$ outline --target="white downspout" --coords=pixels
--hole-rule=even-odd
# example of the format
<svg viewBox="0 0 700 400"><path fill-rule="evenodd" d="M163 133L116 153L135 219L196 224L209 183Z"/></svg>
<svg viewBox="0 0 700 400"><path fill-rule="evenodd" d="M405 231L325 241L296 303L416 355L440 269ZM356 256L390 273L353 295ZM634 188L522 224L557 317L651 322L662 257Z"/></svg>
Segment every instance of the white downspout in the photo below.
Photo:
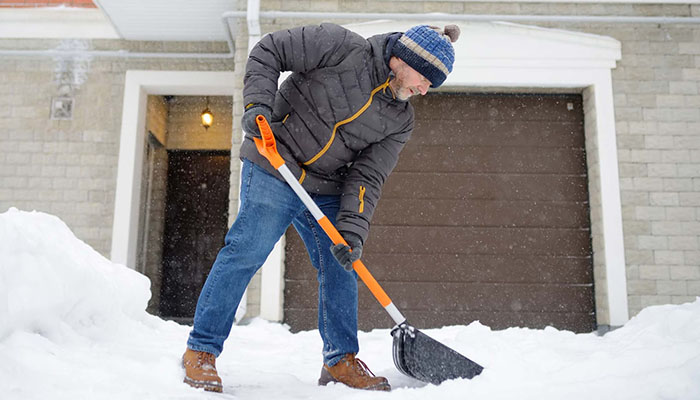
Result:
<svg viewBox="0 0 700 400"><path fill-rule="evenodd" d="M248 32L248 49L247 53L249 54L255 44L259 41L261 33L259 17L260 9L260 0L247 0L247 6L246 17ZM225 13L222 17L227 35L230 49L233 54L234 51L234 39L232 36L229 21L230 18L239 16L240 12L234 13ZM246 289L240 301L239 305L234 318L238 324L245 316L247 309L248 289ZM239 174L239 188L242 187L242 176ZM241 128L241 141L243 141L245 135ZM240 197L238 207L240 208ZM242 166L239 170L242 171Z"/></svg>
<svg viewBox="0 0 700 400"><path fill-rule="evenodd" d="M255 44L259 41L261 36L260 19L260 0L248 0L247 5L247 11L246 16L248 31L249 40L248 43L248 52L249 54Z"/></svg>
<svg viewBox="0 0 700 400"><path fill-rule="evenodd" d="M283 289L284 279L283 275L284 251L284 235L276 245L263 265L261 271L260 296L260 317L272 321L282 321L283 315ZM261 38L260 15L260 0L247 0L247 7L246 16L248 32L248 54ZM245 304L243 299L240 304ZM247 302L247 291L245 297Z"/></svg>

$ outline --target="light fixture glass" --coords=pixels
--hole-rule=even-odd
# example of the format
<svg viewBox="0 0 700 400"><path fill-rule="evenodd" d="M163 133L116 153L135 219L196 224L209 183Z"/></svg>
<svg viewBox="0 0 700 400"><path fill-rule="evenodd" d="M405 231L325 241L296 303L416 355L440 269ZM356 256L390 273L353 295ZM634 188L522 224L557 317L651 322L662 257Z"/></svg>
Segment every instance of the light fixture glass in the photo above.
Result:
<svg viewBox="0 0 700 400"><path fill-rule="evenodd" d="M213 114L209 108L209 99L207 95L206 100L206 107L202 112L200 116L201 120L201 124L203 125L205 129L207 129L212 126L214 117Z"/></svg>

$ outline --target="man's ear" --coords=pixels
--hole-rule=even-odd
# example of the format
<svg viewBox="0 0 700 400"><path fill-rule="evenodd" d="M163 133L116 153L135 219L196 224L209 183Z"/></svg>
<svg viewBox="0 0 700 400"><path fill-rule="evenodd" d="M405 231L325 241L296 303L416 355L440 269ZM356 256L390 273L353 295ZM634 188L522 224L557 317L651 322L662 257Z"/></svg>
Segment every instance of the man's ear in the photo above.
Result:
<svg viewBox="0 0 700 400"><path fill-rule="evenodd" d="M390 62L390 64L392 60L396 60L394 61L398 64L396 65L402 65L406 63L401 59L395 56L391 56Z"/></svg>
<svg viewBox="0 0 700 400"><path fill-rule="evenodd" d="M395 73L402 67L407 64L403 61L403 60L395 56L391 56L389 62L389 66L391 70Z"/></svg>

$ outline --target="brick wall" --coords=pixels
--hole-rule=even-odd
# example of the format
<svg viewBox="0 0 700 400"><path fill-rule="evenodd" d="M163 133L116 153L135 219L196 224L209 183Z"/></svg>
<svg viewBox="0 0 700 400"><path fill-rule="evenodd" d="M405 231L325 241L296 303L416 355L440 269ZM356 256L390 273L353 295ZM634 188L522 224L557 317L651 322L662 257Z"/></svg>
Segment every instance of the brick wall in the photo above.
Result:
<svg viewBox="0 0 700 400"><path fill-rule="evenodd" d="M62 218L79 238L85 241L106 257L110 252L125 72L130 69L153 70L232 70L232 60L122 59L107 58L56 60L46 57L28 57L2 56L0 60L0 213L11 207L48 212ZM66 92L75 99L73 118L69 120L50 120L51 99ZM134 51L148 51L150 44L105 40L99 41L74 41L87 48L122 48ZM0 40L0 48L55 48L65 42L53 40ZM200 46L169 43L171 51L225 51L226 45L204 43Z"/></svg>
<svg viewBox="0 0 700 400"><path fill-rule="evenodd" d="M111 231L118 141L119 116L121 93L120 77L110 72L91 75L81 88L74 93L75 103L73 120L50 120L51 98L59 94L56 79L56 63L50 59L1 57L0 62L0 109L0 150L2 163L0 169L0 211L12 206L27 210L35 209L55 214L64 219L77 235L104 254L108 254Z"/></svg>
<svg viewBox="0 0 700 400"><path fill-rule="evenodd" d="M630 315L634 315L648 305L688 302L700 295L700 209L698 199L700 184L700 48L700 25L620 24L613 26L603 24L579 25L556 27L610 36L622 42L622 57L612 74L615 106L618 152ZM639 10L638 15L655 15L698 16L698 6L655 6L617 7L629 14L630 9Z"/></svg>
<svg viewBox="0 0 700 400"><path fill-rule="evenodd" d="M700 93L700 26L645 26L626 27L608 34L622 41L622 58L613 74L617 127L624 229L630 311L634 314L647 305L690 301L700 294L700 249L698 240L700 233Z"/></svg>

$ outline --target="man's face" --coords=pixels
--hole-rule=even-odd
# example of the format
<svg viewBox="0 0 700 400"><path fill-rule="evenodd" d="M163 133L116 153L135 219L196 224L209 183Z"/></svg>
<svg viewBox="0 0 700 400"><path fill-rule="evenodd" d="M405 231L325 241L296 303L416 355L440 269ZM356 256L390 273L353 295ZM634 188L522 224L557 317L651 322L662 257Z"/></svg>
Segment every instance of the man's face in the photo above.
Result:
<svg viewBox="0 0 700 400"><path fill-rule="evenodd" d="M390 85L398 99L404 101L417 94L424 95L426 94L431 84L430 81L421 74L400 59L397 59L399 62L394 69L395 78L390 83Z"/></svg>

